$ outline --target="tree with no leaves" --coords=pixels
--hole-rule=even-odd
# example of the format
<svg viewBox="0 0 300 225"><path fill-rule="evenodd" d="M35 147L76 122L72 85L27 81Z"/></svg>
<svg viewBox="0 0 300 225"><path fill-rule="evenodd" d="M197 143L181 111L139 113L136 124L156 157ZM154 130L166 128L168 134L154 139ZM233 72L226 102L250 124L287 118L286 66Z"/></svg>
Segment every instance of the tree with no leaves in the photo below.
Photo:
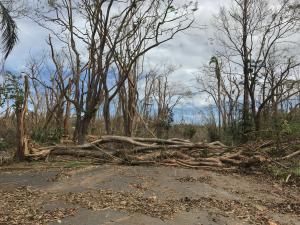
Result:
<svg viewBox="0 0 300 225"><path fill-rule="evenodd" d="M235 64L243 75L243 89L244 93L243 102L243 131L245 135L254 128L257 132L260 128L260 120L257 101L258 88L262 78L267 75L265 64L275 47L277 52L283 51L287 48L286 43L290 43L291 38L298 32L299 24L299 8L295 6L295 1L291 0L280 0L276 1L262 0L234 0L231 8L221 8L217 21L217 26L219 37L218 39L221 49L217 54L228 58L229 61ZM293 68L298 63L293 63ZM276 7L273 7L275 3Z"/></svg>
<svg viewBox="0 0 300 225"><path fill-rule="evenodd" d="M64 46L66 50L66 58L69 60L72 83L72 95L67 95L67 85L62 76L58 77L60 89L65 93L65 97L67 101L72 103L75 108L76 114L76 122L74 135L74 139L80 143L85 142L85 138L92 120L95 116L100 107L104 105L106 124L109 124L109 103L116 97L126 81L131 78L132 72L139 59L152 49L174 38L176 34L189 28L193 21L190 17L191 12L188 5L176 8L173 0L162 1L156 0L117 1L83 0L78 1L70 0L55 1L57 2L45 12L38 11L38 23L50 30L55 39L60 41ZM112 67L118 67L122 74L119 74L119 79L112 85L109 83ZM49 43L51 50L53 62L56 64L57 52L54 46L55 43L49 37ZM131 135L132 125L131 123L127 126L129 129L128 135ZM135 101L134 97L130 104L134 108ZM132 90L132 96L136 94L134 88ZM50 21L56 28L49 26ZM109 125L106 132L110 133Z"/></svg>

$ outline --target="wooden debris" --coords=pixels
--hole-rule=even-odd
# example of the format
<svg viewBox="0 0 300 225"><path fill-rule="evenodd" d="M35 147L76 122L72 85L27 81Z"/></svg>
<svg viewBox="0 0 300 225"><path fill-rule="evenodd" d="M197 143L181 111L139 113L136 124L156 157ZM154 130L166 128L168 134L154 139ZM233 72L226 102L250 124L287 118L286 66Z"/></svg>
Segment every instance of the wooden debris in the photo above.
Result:
<svg viewBox="0 0 300 225"><path fill-rule="evenodd" d="M300 150L297 151L286 156L281 158L282 160L289 159L298 155L300 155Z"/></svg>
<svg viewBox="0 0 300 225"><path fill-rule="evenodd" d="M245 149L227 152L229 148L219 141L211 143L200 142L196 143L187 140L177 139L168 139L149 138L131 137L115 136L110 135L97 138L93 137L92 141L83 145L61 145L40 148L32 150L32 154L26 156L32 160L46 159L51 155L67 155L77 157L86 157L93 158L107 162L130 165L162 165L177 166L189 168L223 168L225 169L241 167L249 167L263 162L267 159L253 152L245 151Z"/></svg>

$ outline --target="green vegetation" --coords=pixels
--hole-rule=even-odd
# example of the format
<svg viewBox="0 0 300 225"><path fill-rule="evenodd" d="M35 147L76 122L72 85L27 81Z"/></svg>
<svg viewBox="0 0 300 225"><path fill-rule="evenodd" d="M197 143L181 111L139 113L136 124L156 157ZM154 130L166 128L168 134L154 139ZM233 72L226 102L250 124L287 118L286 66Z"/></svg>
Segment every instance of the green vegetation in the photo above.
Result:
<svg viewBox="0 0 300 225"><path fill-rule="evenodd" d="M31 137L35 142L40 143L52 143L50 142L58 143L60 140L62 136L63 132L61 129L53 128L46 129L42 128L38 128L34 130L33 129L31 136Z"/></svg>
<svg viewBox="0 0 300 225"><path fill-rule="evenodd" d="M73 168L71 169L78 168L82 168L87 166L90 165L90 162L82 161L71 161L73 162L68 162L64 164L64 168L71 168L69 169Z"/></svg>
<svg viewBox="0 0 300 225"><path fill-rule="evenodd" d="M294 179L300 180L300 166L299 161L298 163L293 165L289 168L288 169L286 168L281 167L278 165L279 166L270 165L267 167L267 171L273 176L279 179L286 181L287 178L290 177L291 177L292 181Z"/></svg>
<svg viewBox="0 0 300 225"><path fill-rule="evenodd" d="M5 150L7 150L9 148L9 144L4 140L0 140L0 151Z"/></svg>
<svg viewBox="0 0 300 225"><path fill-rule="evenodd" d="M195 135L197 131L197 130L196 126L192 125L188 125L184 127L183 135L185 138L192 139Z"/></svg>

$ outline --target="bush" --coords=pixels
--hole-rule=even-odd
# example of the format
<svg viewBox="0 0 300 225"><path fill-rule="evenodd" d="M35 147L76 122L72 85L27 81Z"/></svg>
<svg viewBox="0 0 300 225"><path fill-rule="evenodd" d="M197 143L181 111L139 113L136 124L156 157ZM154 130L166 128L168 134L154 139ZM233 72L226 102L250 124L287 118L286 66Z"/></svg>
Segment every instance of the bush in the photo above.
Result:
<svg viewBox="0 0 300 225"><path fill-rule="evenodd" d="M292 131L291 127L288 121L286 120L284 120L281 125L281 134L285 135L289 135L293 132Z"/></svg>
<svg viewBox="0 0 300 225"><path fill-rule="evenodd" d="M0 140L0 151L4 151L8 149L9 147L9 145L5 140L1 139Z"/></svg>
<svg viewBox="0 0 300 225"><path fill-rule="evenodd" d="M215 141L220 140L219 132L218 127L214 124L208 124L207 127L208 135L208 139L209 137L210 142L214 142Z"/></svg>
<svg viewBox="0 0 300 225"><path fill-rule="evenodd" d="M15 125L12 118L7 118L6 120L2 119L0 121L0 149L2 150L6 150L8 149L16 146L16 132Z"/></svg>
<svg viewBox="0 0 300 225"><path fill-rule="evenodd" d="M58 143L60 140L63 134L63 131L60 129L48 129L46 130L42 128L38 128L32 132L31 137L33 140L39 143L46 143L53 142Z"/></svg>
<svg viewBox="0 0 300 225"><path fill-rule="evenodd" d="M185 138L192 139L196 133L197 131L196 127L192 125L189 125L184 127L183 135Z"/></svg>

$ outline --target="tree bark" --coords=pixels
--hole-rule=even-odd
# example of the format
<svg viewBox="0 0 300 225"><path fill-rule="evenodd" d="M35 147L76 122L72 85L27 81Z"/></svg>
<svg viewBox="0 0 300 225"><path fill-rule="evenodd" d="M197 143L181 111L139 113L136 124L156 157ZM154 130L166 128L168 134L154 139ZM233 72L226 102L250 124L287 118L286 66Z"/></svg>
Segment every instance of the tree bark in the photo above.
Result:
<svg viewBox="0 0 300 225"><path fill-rule="evenodd" d="M105 125L106 134L112 134L111 126L110 109L110 105L109 96L106 96L104 101L103 110L103 114Z"/></svg>
<svg viewBox="0 0 300 225"><path fill-rule="evenodd" d="M243 61L244 84L243 108L243 130L244 134L246 134L250 131L251 127L251 125L249 115L249 74L250 70L249 65L250 64L248 46L247 41L248 43L248 34L249 36L248 29L248 10L249 0L244 0L243 5L243 30L242 45L243 53L242 57ZM246 142L246 136L244 136Z"/></svg>
<svg viewBox="0 0 300 225"><path fill-rule="evenodd" d="M18 161L23 161L28 150L26 136L25 120L25 116L27 111L27 102L29 93L29 87L28 80L27 76L25 76L24 81L24 91L23 100L22 104L17 98L16 101L16 107L17 127L17 152L16 156ZM18 99L21 96L17 96Z"/></svg>
<svg viewBox="0 0 300 225"><path fill-rule="evenodd" d="M64 120L64 135L69 135L69 123L70 117L71 103L72 102L68 101L67 100L65 113ZM72 81L70 77L69 82L69 87L66 94L71 95L72 87L71 83Z"/></svg>
<svg viewBox="0 0 300 225"><path fill-rule="evenodd" d="M79 121L78 128L75 140L77 140L78 144L84 144L86 141L86 136L88 132L88 128L90 124L92 118L86 117L83 118Z"/></svg>
<svg viewBox="0 0 300 225"><path fill-rule="evenodd" d="M255 131L260 131L261 125L261 113L259 110L256 114L255 118L254 116Z"/></svg>

